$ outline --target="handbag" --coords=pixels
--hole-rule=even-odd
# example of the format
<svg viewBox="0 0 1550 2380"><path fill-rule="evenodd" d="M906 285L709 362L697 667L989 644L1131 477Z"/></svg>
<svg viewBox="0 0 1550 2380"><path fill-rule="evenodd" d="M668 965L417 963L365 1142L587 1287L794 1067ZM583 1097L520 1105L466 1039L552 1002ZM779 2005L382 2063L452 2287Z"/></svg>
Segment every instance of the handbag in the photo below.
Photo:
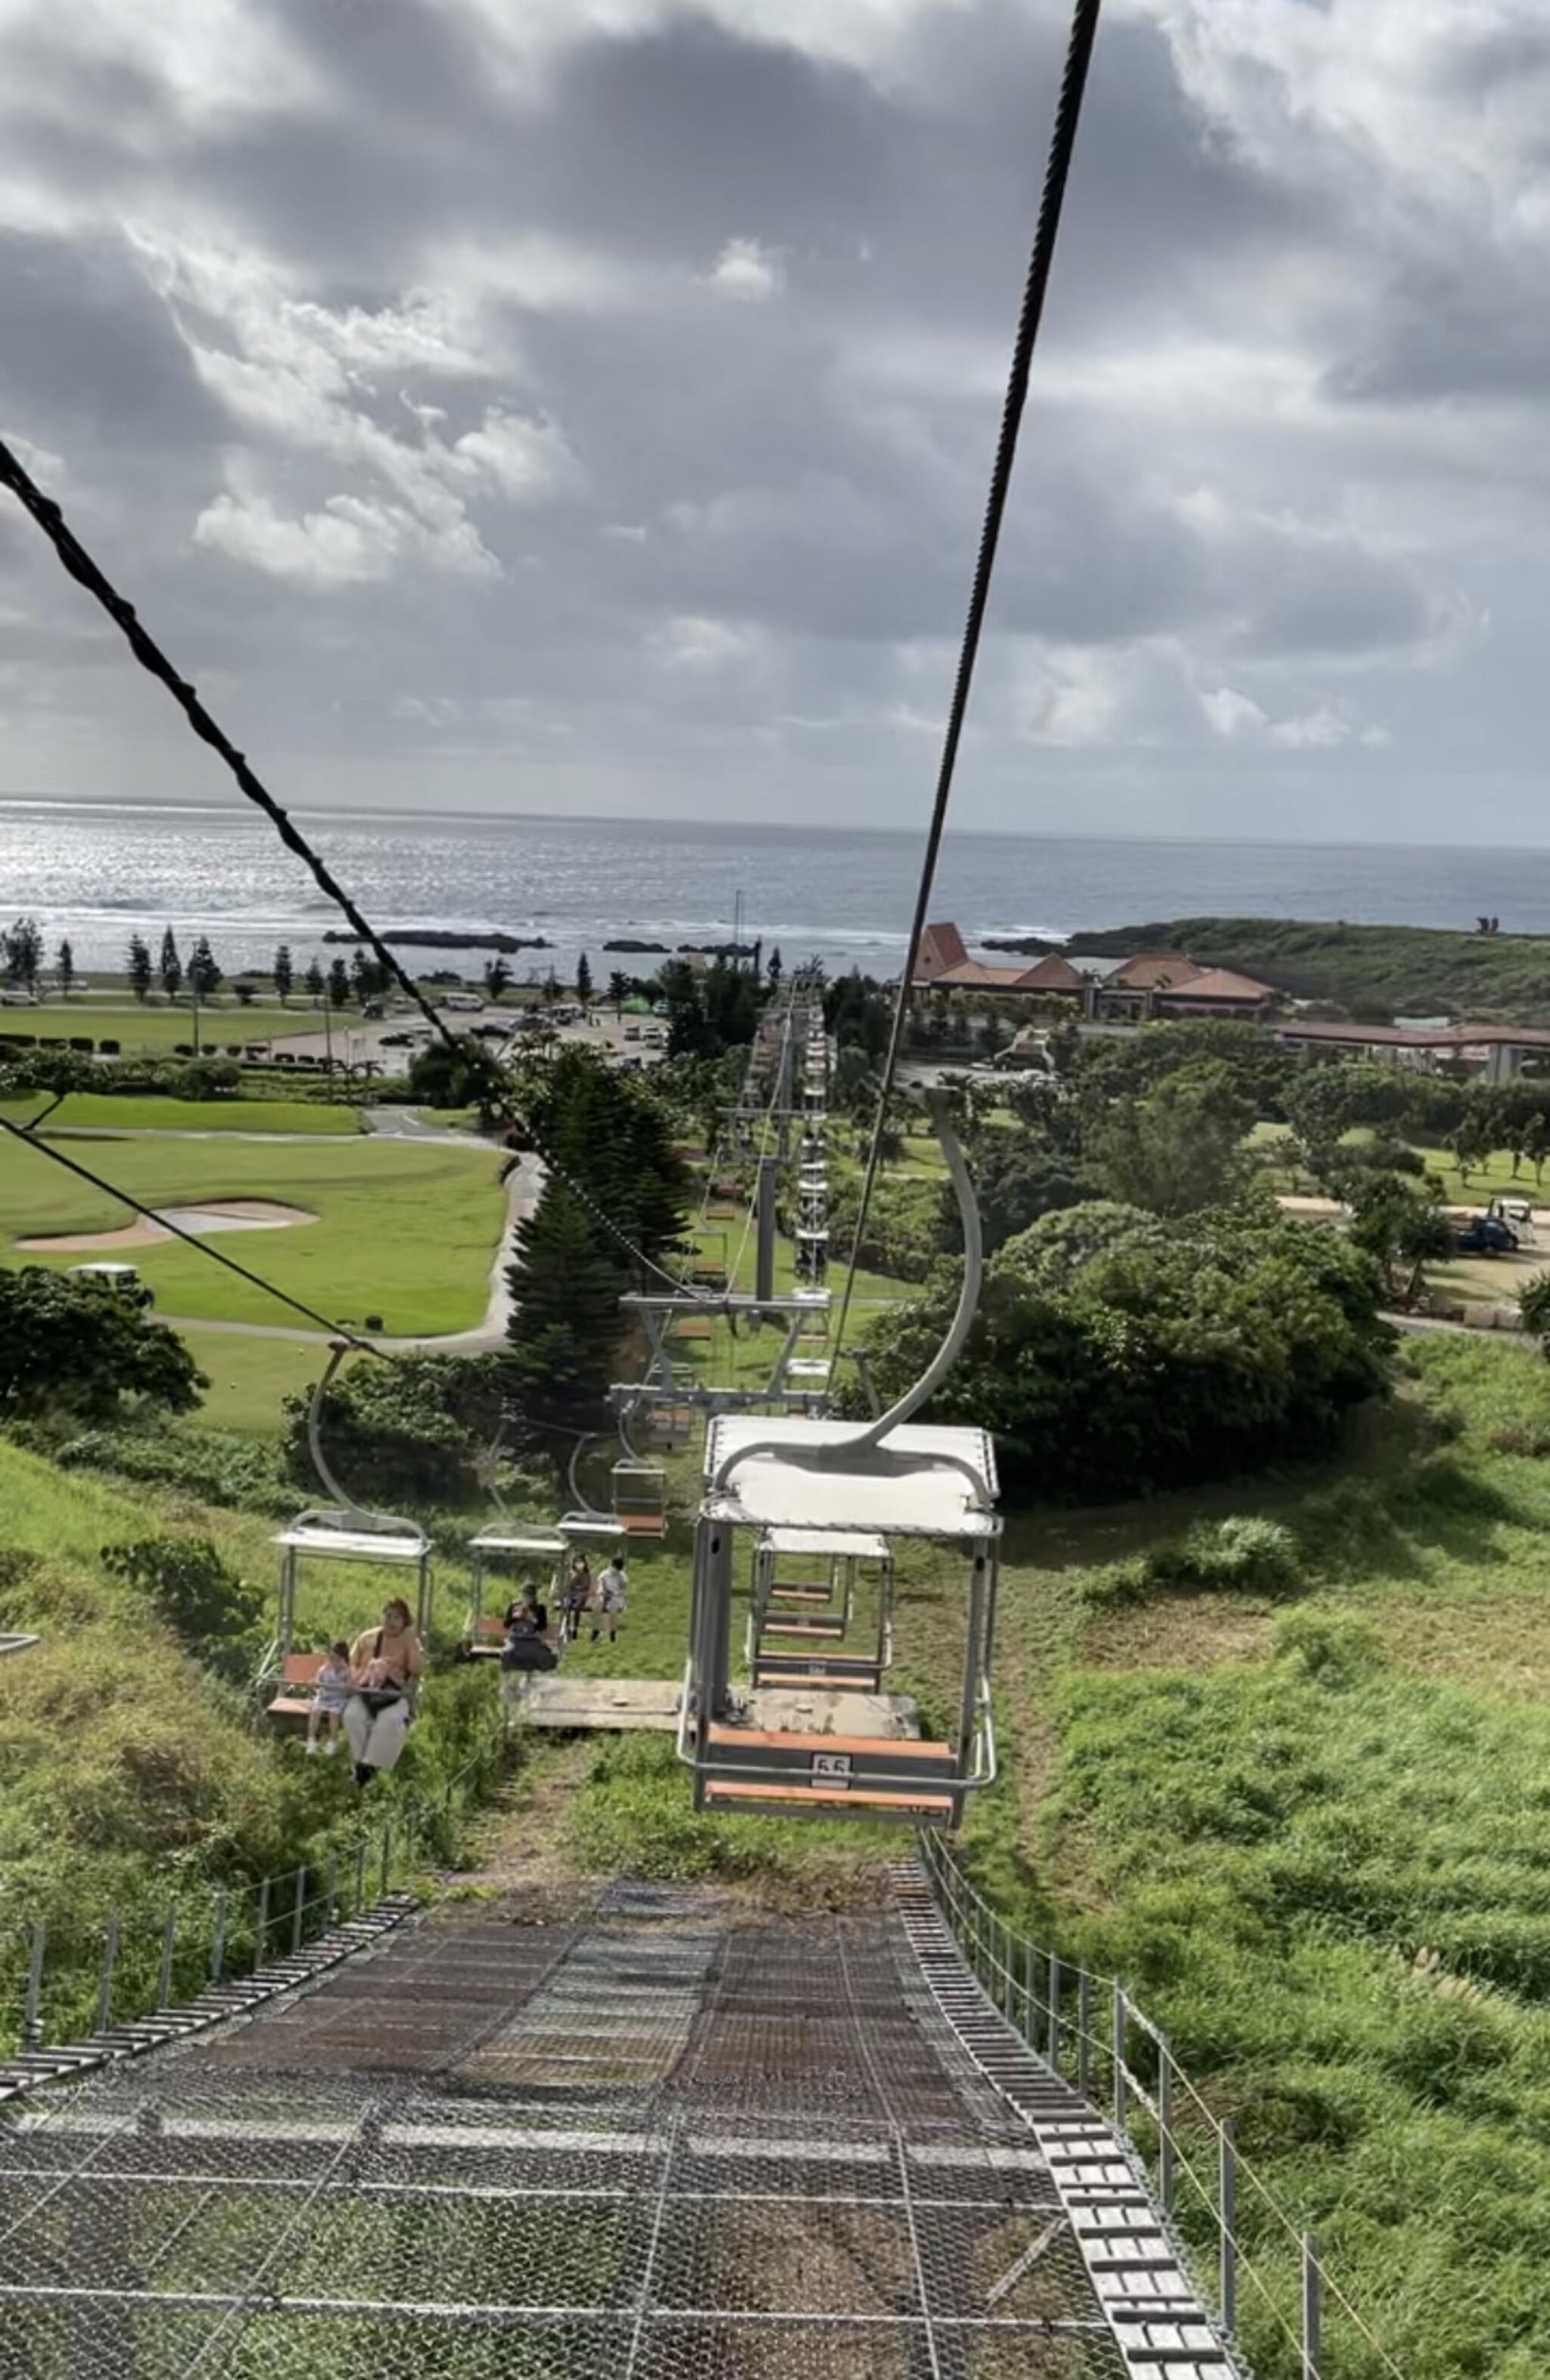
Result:
<svg viewBox="0 0 1550 2380"><path fill-rule="evenodd" d="M502 1653L500 1666L504 1672L553 1670L558 1664L558 1658L552 1647L539 1635L510 1636Z"/></svg>
<svg viewBox="0 0 1550 2380"><path fill-rule="evenodd" d="M379 1687L356 1689L357 1694L369 1713L373 1716L405 1699L404 1689L394 1682ZM380 1658L383 1633L381 1629L376 1633L373 1658Z"/></svg>

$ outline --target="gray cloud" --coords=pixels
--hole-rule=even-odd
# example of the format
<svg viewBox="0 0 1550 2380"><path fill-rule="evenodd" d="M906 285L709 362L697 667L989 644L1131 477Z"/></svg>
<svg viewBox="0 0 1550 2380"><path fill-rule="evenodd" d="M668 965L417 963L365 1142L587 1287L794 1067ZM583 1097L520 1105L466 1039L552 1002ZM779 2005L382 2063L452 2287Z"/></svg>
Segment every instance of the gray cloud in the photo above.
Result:
<svg viewBox="0 0 1550 2380"><path fill-rule="evenodd" d="M155 0L86 39L84 0L18 0L0 27L0 426L54 458L60 492L168 641L304 797L749 808L887 820L904 776L926 782L965 597L1064 32L1056 6L641 1L599 27L585 0L504 11L478 0ZM1490 701L1492 765L1524 789L1496 808L1506 836L1531 819L1540 674L1508 672L1539 606L1544 146L1540 126L1550 45L1504 0L1434 23L1396 0L1270 0L1229 17L1201 0L1114 0L1100 42L1011 514L965 784L965 823L1028 823L1030 753L1052 819L1084 789L1107 790L1107 824L1142 823L1193 784L1201 830L1232 820L1243 771L1297 772L1305 825L1376 829L1450 704ZM0 518L0 683L13 787L62 790L107 767L127 792L207 790L211 781L28 534Z"/></svg>

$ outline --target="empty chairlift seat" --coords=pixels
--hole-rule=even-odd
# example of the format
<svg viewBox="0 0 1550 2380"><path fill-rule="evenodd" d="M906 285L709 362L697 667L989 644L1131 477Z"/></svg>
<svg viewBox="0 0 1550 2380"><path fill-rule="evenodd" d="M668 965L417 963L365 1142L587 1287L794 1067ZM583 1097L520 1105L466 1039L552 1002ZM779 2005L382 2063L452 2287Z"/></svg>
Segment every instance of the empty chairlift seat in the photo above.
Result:
<svg viewBox="0 0 1550 2380"><path fill-rule="evenodd" d="M967 1793L993 1780L996 1756L987 1671L992 1639L999 1531L993 1447L980 1429L903 1425L874 1447L860 1426L799 1417L717 1417L708 1430L696 1559L690 1652L680 1705L678 1755L694 1772L696 1808L781 1815L852 1815L909 1823L956 1825ZM758 1539L750 1632L756 1697L769 1685L866 1693L850 1664L878 1675L887 1657L892 1545L910 1538L956 1548L963 1557L963 1671L956 1722L948 1740L926 1741L885 1730L898 1722L880 1704L876 1731L839 1731L816 1712L813 1726L765 1725L730 1678L735 1541L745 1531ZM878 1567L877 1648L842 1650L838 1640L793 1650L802 1670L782 1673L781 1621L854 1617L855 1568L866 1558ZM833 1561L842 1565L844 1600L836 1610ZM810 1597L781 1610L773 1598L778 1581L788 1597Z"/></svg>
<svg viewBox="0 0 1550 2380"><path fill-rule="evenodd" d="M612 1475L614 1520L631 1539L660 1540L666 1536L666 1472L661 1464L622 1460L613 1465Z"/></svg>
<svg viewBox="0 0 1550 2380"><path fill-rule="evenodd" d="M770 1530L762 1535L755 1553L749 1660L755 1688L807 1687L819 1691L878 1694L892 1656L892 1559L887 1539L874 1532Z"/></svg>
<svg viewBox="0 0 1550 2380"><path fill-rule="evenodd" d="M283 1658L274 1694L265 1706L267 1717L278 1726L305 1723L311 1711L318 1677L324 1658L321 1653L291 1654Z"/></svg>

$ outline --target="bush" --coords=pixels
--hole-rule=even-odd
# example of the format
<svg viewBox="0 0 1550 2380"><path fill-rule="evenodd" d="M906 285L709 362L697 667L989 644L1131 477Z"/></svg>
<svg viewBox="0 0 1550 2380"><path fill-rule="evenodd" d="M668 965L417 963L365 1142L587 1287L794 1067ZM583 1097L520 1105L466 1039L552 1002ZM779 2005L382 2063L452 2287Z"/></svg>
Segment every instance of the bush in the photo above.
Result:
<svg viewBox="0 0 1550 2380"><path fill-rule="evenodd" d="M1230 1516L1217 1522L1199 1522L1192 1527L1177 1552L1178 1577L1205 1585L1275 1594L1286 1592L1302 1583L1302 1563L1297 1543L1290 1531L1279 1522L1254 1516Z"/></svg>
<svg viewBox="0 0 1550 2380"><path fill-rule="evenodd" d="M355 1493L369 1500L423 1500L453 1507L488 1492L482 1477L485 1454L503 1428L502 1369L499 1357L402 1356L390 1363L364 1362L334 1381L323 1401L320 1427L330 1466ZM307 1427L312 1390L283 1400L286 1425L282 1455L287 1476L303 1486L315 1487Z"/></svg>
<svg viewBox="0 0 1550 2380"><path fill-rule="evenodd" d="M1288 1615L1277 1628L1276 1656L1292 1671L1312 1682L1335 1689L1362 1684L1383 1667L1382 1643L1369 1624L1352 1615L1323 1606L1311 1605Z"/></svg>
<svg viewBox="0 0 1550 2380"><path fill-rule="evenodd" d="M88 1430L61 1439L57 1430L30 1433L37 1450L67 1470L92 1470L173 1487L209 1505L254 1511L274 1518L290 1518L300 1508L301 1497L283 1479L274 1449L236 1433L163 1427L155 1430L130 1428Z"/></svg>
<svg viewBox="0 0 1550 2380"><path fill-rule="evenodd" d="M933 1419L975 1423L996 1433L1001 1476L1010 1493L1107 1501L1220 1477L1329 1449L1351 1407L1387 1389L1392 1337L1380 1317L1378 1268L1338 1236L1252 1211L1211 1213L1174 1223L1101 1201L1050 1214L1008 1242L988 1265L979 1310L961 1359L928 1408ZM940 1342L958 1287L959 1267L938 1265L923 1297L893 1308L874 1326L867 1346L878 1388L886 1402L914 1382ZM853 1381L842 1392L848 1410L860 1411L860 1389Z"/></svg>
<svg viewBox="0 0 1550 2380"><path fill-rule="evenodd" d="M252 1674L253 1635L264 1611L264 1597L231 1570L212 1542L205 1540L156 1537L103 1548L101 1558L106 1571L146 1598L155 1613L202 1663L236 1682Z"/></svg>

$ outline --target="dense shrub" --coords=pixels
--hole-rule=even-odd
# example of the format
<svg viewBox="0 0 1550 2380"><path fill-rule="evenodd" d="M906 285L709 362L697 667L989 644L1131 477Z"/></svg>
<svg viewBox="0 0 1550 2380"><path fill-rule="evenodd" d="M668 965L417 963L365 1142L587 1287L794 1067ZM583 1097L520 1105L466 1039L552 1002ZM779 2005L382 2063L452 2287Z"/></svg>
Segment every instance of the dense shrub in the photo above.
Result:
<svg viewBox="0 0 1550 2380"><path fill-rule="evenodd" d="M264 1611L264 1597L232 1570L210 1540L163 1536L102 1548L103 1568L146 1600L154 1613L200 1661L236 1682L252 1675L256 1632Z"/></svg>
<svg viewBox="0 0 1550 2380"><path fill-rule="evenodd" d="M962 1359L932 1403L936 1418L976 1423L996 1432L1002 1479L1014 1493L1103 1500L1207 1479L1328 1448L1351 1407L1387 1389L1391 1338L1379 1315L1380 1277L1371 1260L1336 1235L1257 1214L1212 1214L1176 1223L1101 1203L1050 1215L1006 1245L988 1266L980 1309ZM917 1378L943 1335L957 1287L957 1267L940 1265L921 1297L887 1315L874 1327L868 1349L879 1391L891 1399Z"/></svg>
<svg viewBox="0 0 1550 2380"><path fill-rule="evenodd" d="M502 1432L502 1370L498 1357L401 1356L390 1363L364 1361L336 1378L322 1401L319 1427L329 1466L352 1492L369 1500L424 1501L451 1508L481 1494L486 1455ZM312 1390L285 1399L284 1465L289 1479L317 1490L307 1430Z"/></svg>

